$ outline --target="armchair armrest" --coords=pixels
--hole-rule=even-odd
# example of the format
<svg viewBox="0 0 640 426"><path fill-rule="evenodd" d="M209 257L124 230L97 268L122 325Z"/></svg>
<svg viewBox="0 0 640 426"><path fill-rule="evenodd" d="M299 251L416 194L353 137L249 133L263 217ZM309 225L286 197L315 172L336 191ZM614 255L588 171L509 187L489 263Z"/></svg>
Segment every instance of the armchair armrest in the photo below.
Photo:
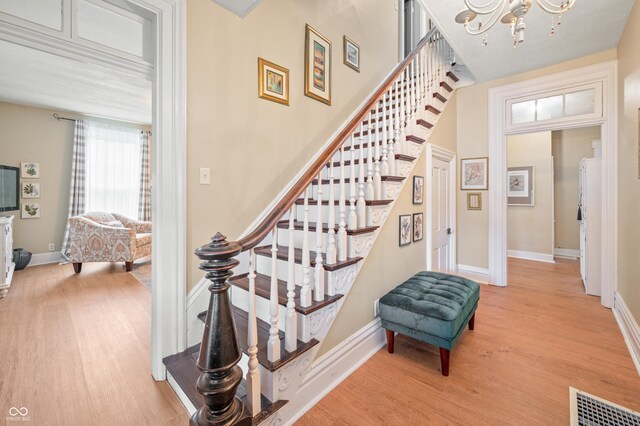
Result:
<svg viewBox="0 0 640 426"><path fill-rule="evenodd" d="M69 218L70 230L70 254L72 261L80 262L97 261L131 261L136 247L135 231L130 228L117 227L100 224L82 216ZM92 248L90 243L89 236L94 237L98 237L102 243L99 247ZM110 255L108 250L104 250L105 245L107 247L124 246L124 251L112 251Z"/></svg>
<svg viewBox="0 0 640 426"><path fill-rule="evenodd" d="M131 228L137 233L152 233L152 223L147 221L143 221L132 219L126 216L115 213L111 214L118 220L123 223L126 228Z"/></svg>

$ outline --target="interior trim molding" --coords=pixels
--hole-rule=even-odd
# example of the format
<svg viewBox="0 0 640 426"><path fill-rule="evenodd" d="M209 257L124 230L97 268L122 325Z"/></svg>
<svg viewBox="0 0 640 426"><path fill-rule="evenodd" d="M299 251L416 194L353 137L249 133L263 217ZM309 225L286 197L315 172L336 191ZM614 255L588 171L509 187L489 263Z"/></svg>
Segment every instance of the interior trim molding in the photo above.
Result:
<svg viewBox="0 0 640 426"><path fill-rule="evenodd" d="M39 253L33 254L30 263L26 266L28 267L48 264L59 263L63 260L63 255L58 251L51 252Z"/></svg>
<svg viewBox="0 0 640 426"><path fill-rule="evenodd" d="M579 259L580 257L580 250L571 249L555 248L554 249L554 256L566 257L567 258Z"/></svg>
<svg viewBox="0 0 640 426"><path fill-rule="evenodd" d="M615 295L615 303L613 311L615 317L621 331L630 354L638 373L640 376L640 326L631 313L620 293L616 292Z"/></svg>
<svg viewBox="0 0 640 426"><path fill-rule="evenodd" d="M617 79L617 61L613 60L590 66L570 70L495 88L489 90L488 99L488 155L490 159L489 166L489 207L488 246L490 281L496 285L506 286L508 278L507 271L507 205L506 176L507 162L506 141L508 135L548 130L554 130L599 125L602 129L603 203L602 222L602 291L601 302L603 306L612 308L614 304L614 293L617 287L618 193L618 175L617 171L618 157L617 136L618 130ZM508 100L545 93L570 87L601 82L603 89L603 104L602 117L582 119L578 118L552 124L540 122L507 132L505 108Z"/></svg>
<svg viewBox="0 0 640 426"><path fill-rule="evenodd" d="M489 277L489 273L488 269L473 266L458 264L457 267L457 273L462 276L475 281L482 284L490 284Z"/></svg>
<svg viewBox="0 0 640 426"><path fill-rule="evenodd" d="M534 261L550 263L555 263L553 254L548 254L532 252L513 250L508 250L508 257L516 258Z"/></svg>

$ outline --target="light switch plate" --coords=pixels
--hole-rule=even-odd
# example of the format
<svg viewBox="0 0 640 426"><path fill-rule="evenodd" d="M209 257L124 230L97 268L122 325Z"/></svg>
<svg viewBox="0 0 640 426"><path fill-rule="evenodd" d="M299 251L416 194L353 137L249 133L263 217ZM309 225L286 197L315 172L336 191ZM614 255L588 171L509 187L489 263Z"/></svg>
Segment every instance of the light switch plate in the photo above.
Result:
<svg viewBox="0 0 640 426"><path fill-rule="evenodd" d="M211 177L210 168L201 167L200 170L200 178L199 180L200 184L205 184L207 185L211 183Z"/></svg>

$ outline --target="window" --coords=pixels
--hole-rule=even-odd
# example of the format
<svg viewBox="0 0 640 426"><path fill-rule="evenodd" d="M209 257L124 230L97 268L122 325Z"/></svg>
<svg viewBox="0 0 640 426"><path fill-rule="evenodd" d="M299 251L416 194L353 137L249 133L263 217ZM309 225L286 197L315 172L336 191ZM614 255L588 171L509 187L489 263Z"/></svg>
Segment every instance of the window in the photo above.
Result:
<svg viewBox="0 0 640 426"><path fill-rule="evenodd" d="M94 122L87 122L86 147L86 211L100 211L120 213L132 218L138 218L138 209L141 169L141 141L139 129L113 126Z"/></svg>

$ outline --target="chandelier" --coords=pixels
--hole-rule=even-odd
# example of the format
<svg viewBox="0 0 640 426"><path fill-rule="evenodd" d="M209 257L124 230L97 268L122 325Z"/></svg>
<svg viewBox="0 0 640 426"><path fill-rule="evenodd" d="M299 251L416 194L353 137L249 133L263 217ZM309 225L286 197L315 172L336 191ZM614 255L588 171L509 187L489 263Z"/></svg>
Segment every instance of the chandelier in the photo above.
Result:
<svg viewBox="0 0 640 426"><path fill-rule="evenodd" d="M472 35L477 35L484 34L482 44L486 46L488 43L488 37L486 33L490 29L498 22L509 25L513 39L514 48L520 43L524 42L524 36L526 25L524 20L525 16L531 8L533 0L489 0L483 4L477 4L472 0L464 0L466 9L458 14L455 19L458 23L463 24L467 32ZM561 15L570 10L574 4L576 0L561 0L559 3L548 0L535 0L539 7L546 12L554 16L552 18L551 35L555 34L555 29L556 23L555 18L557 15L557 25L561 25ZM472 25L469 23L479 16L482 17L488 17L484 23L480 19L477 25Z"/></svg>

